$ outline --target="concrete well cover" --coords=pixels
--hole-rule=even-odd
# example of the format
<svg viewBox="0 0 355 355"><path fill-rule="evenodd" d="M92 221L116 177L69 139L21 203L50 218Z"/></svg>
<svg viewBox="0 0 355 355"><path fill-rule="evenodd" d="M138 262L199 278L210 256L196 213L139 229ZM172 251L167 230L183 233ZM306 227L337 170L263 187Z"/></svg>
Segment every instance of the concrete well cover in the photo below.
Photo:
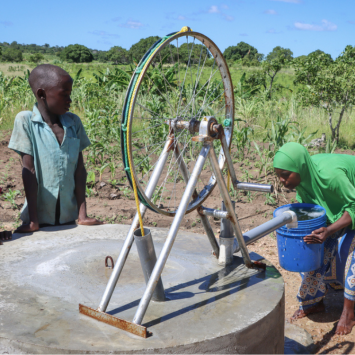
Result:
<svg viewBox="0 0 355 355"><path fill-rule="evenodd" d="M284 286L282 277L273 266L268 266L266 272L246 269L240 256L235 256L233 266L220 267L212 255L207 236L183 231L179 233L163 273L162 278L168 300L162 303L151 302L143 322L154 335L144 339L82 315L78 311L78 303L97 309L111 271L104 266L105 257L109 255L116 260L129 227L125 225L106 225L93 227L75 226L48 227L31 235L15 235L13 240L0 247L0 342L20 351L35 353L108 353L284 353ZM144 279L136 249L134 244L109 305L107 312L117 317L132 321L137 306L145 288ZM167 229L153 228L152 234L158 256L167 234ZM251 253L252 260L262 260L259 255Z"/></svg>

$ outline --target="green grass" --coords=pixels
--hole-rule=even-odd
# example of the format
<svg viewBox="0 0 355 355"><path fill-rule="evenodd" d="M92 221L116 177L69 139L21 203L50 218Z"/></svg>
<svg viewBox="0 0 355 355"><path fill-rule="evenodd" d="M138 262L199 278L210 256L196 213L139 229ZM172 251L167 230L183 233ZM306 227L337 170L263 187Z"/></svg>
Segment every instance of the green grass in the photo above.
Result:
<svg viewBox="0 0 355 355"><path fill-rule="evenodd" d="M92 144L85 152L86 167L91 177L88 182L87 196L95 194L94 186L103 170L110 171L110 181L126 183L122 175L122 167L120 139L120 126L121 114L127 89L97 80L94 75L116 67L103 63L71 64L58 62L57 58L52 56L48 61L64 68L74 77L78 71L82 68L82 77L74 82L71 111L81 117ZM262 182L274 183L272 173L272 159L265 147L258 143L260 148L259 154L252 141L263 142L272 123L279 117L290 119L296 127L305 128L304 138L313 132L318 131L315 137L320 137L322 132L331 137L326 111L322 108L302 107L296 98L295 93L298 89L293 86L294 73L292 68L286 68L279 73L276 82L291 89L278 91L270 99L261 93L246 100L235 97L235 117L244 120L235 125L233 160L244 160L245 166L249 166L248 159L252 159L259 164L258 179ZM20 64L8 63L0 63L0 71L5 72L5 77L0 72L0 141L11 132L16 114L24 110L31 110L36 100L26 80L22 80L25 70L35 67L33 63L24 62ZM132 133L138 133L133 139L139 149L134 155L134 159L141 159L152 150L151 146L158 141L165 141L168 129L165 125L158 128L148 129L155 123L150 120L137 120L133 119ZM355 149L355 113L351 111L346 112L340 129L340 147ZM161 97L148 91L138 100L142 105L164 115L168 111L161 102ZM236 86L245 71L247 77L261 69L231 65L230 70L233 83ZM185 84L192 84L196 78L197 66L190 68ZM168 94L172 105L176 108L180 99L180 92ZM139 174L144 175L150 168L152 162L148 159L140 166ZM212 112L218 112L218 108L223 106L217 92L218 100L212 104ZM246 135L246 141L238 141L245 131L251 132L245 126L253 128L253 134ZM126 186L121 191L127 198L131 198L131 189ZM134 114L138 117L146 111L137 105ZM266 203L273 203L277 196L272 194L266 199ZM241 157L240 152L249 147L251 154ZM211 71L209 69L201 79L202 84L206 81ZM242 180L249 180L249 173L247 169ZM204 98L197 97L196 102L199 106ZM186 158L193 156L187 147ZM208 115L208 109L205 110L204 115ZM122 69L130 68L121 65ZM155 195L159 199L159 192ZM15 76L20 78L9 79Z"/></svg>
<svg viewBox="0 0 355 355"><path fill-rule="evenodd" d="M274 95L272 100L266 100L259 98L254 98L246 102L250 112L244 112L236 99L236 117L248 117L247 124L253 126L255 133L255 139L262 140L265 135L265 123L275 119L279 115L292 118L301 127L307 127L306 134L319 130L317 136L324 132L329 137L330 131L325 110L321 108L301 108L290 90L283 90ZM86 91L80 94L80 86L73 88L73 99L78 102L73 102L72 108L73 112L79 115L85 122L86 116L84 106L88 109L116 109L121 113L125 92L117 93L112 93L100 88L100 93L98 88L92 90L90 97ZM22 92L14 91L14 95L5 109L0 112L0 130L12 130L14 119L17 113L23 110L32 110L35 100L29 88L22 88ZM61 63L57 57L46 55L44 62L60 65L73 76L82 68L82 77L94 83L96 80L93 75L108 68L112 69L117 66L97 62L78 64ZM354 134L355 130L355 114L350 111L345 114L340 130L341 145L353 148L355 144ZM23 63L0 63L0 69L7 77L22 76L25 70L34 68L35 64L24 61ZM261 68L255 67L243 67L238 64L231 64L230 69L233 84L237 84L245 71L247 77ZM294 72L292 68L287 68L280 71L275 82L289 88L294 92L298 90L293 86ZM196 76L197 66L191 68L186 80L187 84L194 80ZM201 82L207 80L210 70L204 73ZM129 66L119 66L124 70Z"/></svg>

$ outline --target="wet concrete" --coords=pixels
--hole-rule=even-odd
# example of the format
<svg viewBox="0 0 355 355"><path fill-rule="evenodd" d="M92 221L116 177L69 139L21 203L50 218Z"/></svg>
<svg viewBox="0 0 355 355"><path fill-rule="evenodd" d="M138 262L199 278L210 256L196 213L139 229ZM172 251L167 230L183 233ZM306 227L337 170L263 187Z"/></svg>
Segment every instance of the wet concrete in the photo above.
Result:
<svg viewBox="0 0 355 355"><path fill-rule="evenodd" d="M201 353L284 353L284 284L281 276L271 264L266 271L250 270L245 267L240 256L236 255L232 266L221 267L212 255L207 236L180 231L162 276L168 300L163 303L151 302L142 323L154 334L146 340L79 314L78 303L97 308L111 272L104 264L107 254L116 260L129 226L119 225L106 225L92 227L76 226L49 227L30 235L15 235L13 240L0 247L0 345L20 352L41 353ZM131 321L145 287L143 275L135 246L133 246L107 311L113 315ZM153 228L152 234L158 256L167 234L165 229ZM252 260L262 260L261 256L251 253Z"/></svg>

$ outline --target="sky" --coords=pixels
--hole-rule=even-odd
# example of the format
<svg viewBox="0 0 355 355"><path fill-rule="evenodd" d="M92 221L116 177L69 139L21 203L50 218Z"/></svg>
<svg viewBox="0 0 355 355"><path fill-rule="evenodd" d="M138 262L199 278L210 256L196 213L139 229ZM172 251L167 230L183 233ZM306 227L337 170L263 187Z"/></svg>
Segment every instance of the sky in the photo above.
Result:
<svg viewBox="0 0 355 355"><path fill-rule="evenodd" d="M306 55L315 50L320 49L336 58L348 44L355 45L355 1L351 0L223 0L185 0L173 1L151 0L147 1L137 0L102 0L98 1L68 0L41 2L35 3L23 0L14 0L10 1L2 1L0 16L0 42L9 42L45 44L64 46L71 44L82 44L92 49L107 50L116 45L128 49L142 38L155 35L162 36L188 26L193 30L204 34L212 39L222 51L242 41L254 46L259 52L267 55L276 46L289 48L295 56Z"/></svg>

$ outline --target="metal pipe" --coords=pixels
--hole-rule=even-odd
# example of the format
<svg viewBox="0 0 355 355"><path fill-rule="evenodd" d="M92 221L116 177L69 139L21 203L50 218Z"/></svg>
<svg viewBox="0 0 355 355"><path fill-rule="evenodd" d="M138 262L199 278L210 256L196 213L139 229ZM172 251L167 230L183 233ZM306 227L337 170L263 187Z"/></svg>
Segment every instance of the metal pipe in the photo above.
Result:
<svg viewBox="0 0 355 355"><path fill-rule="evenodd" d="M134 233L134 238L137 248L143 272L146 284L148 283L151 274L154 267L156 263L156 255L153 241L150 229L144 227L144 236L141 235L141 229L137 228ZM152 299L154 301L161 302L165 301L165 294L163 284L161 278L159 278L158 282L153 294Z"/></svg>
<svg viewBox="0 0 355 355"><path fill-rule="evenodd" d="M201 218L201 220L214 253L218 259L219 256L219 246L211 226L208 219L205 215L201 214L200 210L204 208L201 206L198 210L198 212ZM179 168L186 184L188 183L190 176L188 169L184 160L180 152L178 145L176 145L174 151L175 156L177 161L178 161ZM194 198L198 196L196 189L195 188L192 196Z"/></svg>
<svg viewBox="0 0 355 355"><path fill-rule="evenodd" d="M221 223L221 227L220 238L234 238L233 232L233 228L230 219L222 219ZM222 203L222 211L228 213L225 204L223 200ZM232 201L233 209L235 212L235 201Z"/></svg>
<svg viewBox="0 0 355 355"><path fill-rule="evenodd" d="M201 218L202 223L206 232L208 238L212 247L214 254L218 260L220 253L220 248L215 236L215 235L210 224L207 216L201 213L200 212L203 207L202 207L197 210Z"/></svg>
<svg viewBox="0 0 355 355"><path fill-rule="evenodd" d="M211 216L215 218L221 219L230 217L229 216L228 211L224 211L215 209L212 209L200 206L202 207L199 209L199 213L200 215Z"/></svg>
<svg viewBox="0 0 355 355"><path fill-rule="evenodd" d="M101 301L97 310L102 312L106 311L107 307L117 283L132 245L134 238L133 234L135 229L137 229L139 225L138 213L136 213L117 260L103 295ZM152 174L147 186L145 193L148 198L151 198L156 187L165 165L167 159L169 154L169 148L172 140L168 139L161 154ZM140 206L140 211L143 218L146 211L147 207L141 203Z"/></svg>
<svg viewBox="0 0 355 355"><path fill-rule="evenodd" d="M281 227L293 221L297 220L297 215L292 211L286 211L278 216L267 222L266 222L259 226L247 232L243 235L246 245L248 245L267 235L272 232ZM239 245L234 252L238 252L240 250Z"/></svg>
<svg viewBox="0 0 355 355"><path fill-rule="evenodd" d="M245 182L240 182L237 180L231 180L235 182L233 184L235 188L239 190L254 191L258 191L267 193L271 193L275 190L274 189L273 185L261 184Z"/></svg>
<svg viewBox="0 0 355 355"><path fill-rule="evenodd" d="M165 123L172 127L174 130L178 130L187 129L193 134L193 133L197 133L199 130L200 121L196 120L197 119L192 119L189 121L179 120L173 119L169 119L165 120Z"/></svg>
<svg viewBox="0 0 355 355"><path fill-rule="evenodd" d="M232 202L229 195L226 185L221 172L219 168L217 158L214 149L211 149L209 155L210 162L213 169L214 174L217 180L222 198L230 215L230 219L232 223L234 232L237 239L239 245L241 249L244 262L247 267L250 268L253 266L240 228L237 217L233 208Z"/></svg>
<svg viewBox="0 0 355 355"><path fill-rule="evenodd" d="M219 238L220 252L218 263L220 265L230 265L233 261L233 256L234 250L233 246L234 242L234 236L233 227L230 219L221 219L221 230ZM226 211L226 207L224 201L222 201L222 211ZM235 212L235 201L232 201L233 209Z"/></svg>
<svg viewBox="0 0 355 355"><path fill-rule="evenodd" d="M218 264L224 266L232 264L233 260L234 246L234 238L223 238L219 237L220 254L218 260Z"/></svg>
<svg viewBox="0 0 355 355"><path fill-rule="evenodd" d="M137 310L132 323L141 324L157 283L160 277L170 252L178 232L179 227L185 214L199 177L211 147L211 142L206 142L203 146L189 180L183 195L165 242L157 261L153 270L145 291L141 299Z"/></svg>
<svg viewBox="0 0 355 355"><path fill-rule="evenodd" d="M226 158L227 166L230 173L231 181L237 181L237 179L233 164L232 159L230 154L228 145L226 139L225 135L223 134L221 138L220 138L224 154Z"/></svg>
<svg viewBox="0 0 355 355"><path fill-rule="evenodd" d="M188 183L190 176L189 171L184 160L179 148L178 144L174 144L174 152L175 158L177 162L181 173L186 184Z"/></svg>

